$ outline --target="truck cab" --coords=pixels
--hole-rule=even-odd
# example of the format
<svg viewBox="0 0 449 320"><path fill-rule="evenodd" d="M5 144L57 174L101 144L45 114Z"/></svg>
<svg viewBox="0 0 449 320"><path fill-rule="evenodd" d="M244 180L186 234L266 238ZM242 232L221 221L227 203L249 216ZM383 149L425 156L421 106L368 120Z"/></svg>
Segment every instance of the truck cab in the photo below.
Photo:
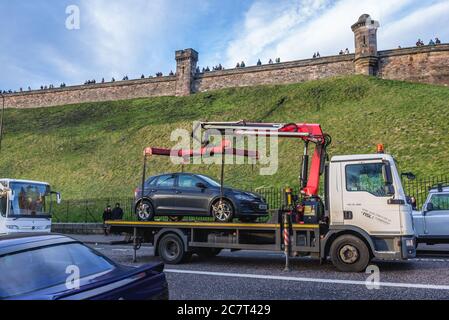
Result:
<svg viewBox="0 0 449 320"><path fill-rule="evenodd" d="M395 161L392 156L382 153L370 155L359 155L337 156L332 158L329 164L327 182L327 195L326 204L329 221L329 231L326 236L325 243L335 243L337 238L344 236L355 236L363 241L370 251L371 258L388 259L403 259L414 258L416 254L414 231L411 206L407 202ZM328 248L323 252L328 252L341 260L340 262L350 264L352 256L358 252L357 246L353 246L348 242L342 241L341 248Z"/></svg>
<svg viewBox="0 0 449 320"><path fill-rule="evenodd" d="M416 234L418 243L434 244L443 243L449 243L449 186L443 187L442 185L431 189L421 211L414 211L413 216Z"/></svg>
<svg viewBox="0 0 449 320"><path fill-rule="evenodd" d="M35 232L51 232L51 225L53 198L56 197L56 202L60 203L61 198L59 193L52 191L49 183L36 181L11 179L0 179L0 234Z"/></svg>

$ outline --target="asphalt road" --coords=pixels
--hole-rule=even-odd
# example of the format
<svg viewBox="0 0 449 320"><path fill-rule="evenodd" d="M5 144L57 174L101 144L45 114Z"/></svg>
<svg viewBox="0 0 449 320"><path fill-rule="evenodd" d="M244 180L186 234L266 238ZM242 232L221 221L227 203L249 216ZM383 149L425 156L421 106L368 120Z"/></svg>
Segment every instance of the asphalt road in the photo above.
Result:
<svg viewBox="0 0 449 320"><path fill-rule="evenodd" d="M168 280L171 300L274 300L278 299L287 300L327 299L370 300L384 299L388 300L449 299L449 257L444 252L448 247L433 247L420 249L441 250L441 256L425 256L411 261L375 262L380 271L380 288L367 288L368 273L348 274L338 272L330 263L320 266L318 260L309 258L292 258L292 272L283 272L284 257L281 253L241 251L237 252L224 251L214 259L202 260L194 255L190 263L182 265L166 265L165 270ZM129 265L138 265L160 261L159 257L153 257L153 247L143 246L138 252L138 263L132 263L133 247L126 245L88 244L117 262Z"/></svg>

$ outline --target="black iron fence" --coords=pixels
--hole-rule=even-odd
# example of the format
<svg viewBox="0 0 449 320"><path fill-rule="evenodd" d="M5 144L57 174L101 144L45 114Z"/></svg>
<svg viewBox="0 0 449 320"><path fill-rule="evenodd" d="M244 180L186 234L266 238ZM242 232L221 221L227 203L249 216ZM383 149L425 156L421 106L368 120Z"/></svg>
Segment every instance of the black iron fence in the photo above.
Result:
<svg viewBox="0 0 449 320"><path fill-rule="evenodd" d="M116 203L120 203L121 207L124 211L124 215L123 219L132 221L136 219L133 206L133 198L127 197L120 198L107 198L97 199L75 200L63 200L61 204L53 207L53 222L79 222L94 223L102 222L102 215L104 210L107 205L114 207ZM403 185L407 196L415 196L417 202L418 210L422 207L427 197L430 188L439 184L444 184L449 185L449 175L442 175L433 177L413 180L403 179ZM282 206L284 197L284 188L267 187L269 188L257 188L250 190L263 196L266 200L270 209L277 210ZM196 217L195 220L205 221L209 221L212 219L207 217L201 218ZM293 191L297 194L299 191L297 188ZM166 220L166 217L161 217L160 220Z"/></svg>
<svg viewBox="0 0 449 320"><path fill-rule="evenodd" d="M417 209L420 211L424 203L427 198L430 188L438 186L438 184L449 185L449 175L445 174L447 175L442 175L438 176L423 178L418 178L414 180L403 179L403 186L405 190L406 195L415 197L417 204Z"/></svg>

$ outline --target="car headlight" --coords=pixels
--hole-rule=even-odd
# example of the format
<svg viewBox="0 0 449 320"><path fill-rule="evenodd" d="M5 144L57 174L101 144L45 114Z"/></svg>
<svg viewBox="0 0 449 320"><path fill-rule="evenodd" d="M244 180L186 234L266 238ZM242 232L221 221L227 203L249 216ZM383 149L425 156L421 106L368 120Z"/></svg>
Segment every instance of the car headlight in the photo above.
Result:
<svg viewBox="0 0 449 320"><path fill-rule="evenodd" d="M243 201L252 201L256 199L252 196L245 194L236 194L235 196L238 200Z"/></svg>
<svg viewBox="0 0 449 320"><path fill-rule="evenodd" d="M6 225L7 229L12 230L19 230L19 227L16 225Z"/></svg>

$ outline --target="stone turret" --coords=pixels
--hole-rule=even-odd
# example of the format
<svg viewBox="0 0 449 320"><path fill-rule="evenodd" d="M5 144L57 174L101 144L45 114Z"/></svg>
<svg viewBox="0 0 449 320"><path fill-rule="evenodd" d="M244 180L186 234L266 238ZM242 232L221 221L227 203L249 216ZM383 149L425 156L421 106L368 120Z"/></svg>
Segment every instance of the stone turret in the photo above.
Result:
<svg viewBox="0 0 449 320"><path fill-rule="evenodd" d="M377 42L377 30L379 27L379 22L372 20L369 14L364 14L359 19L351 28L355 35L355 70L357 74L372 75L377 75L379 58L378 59Z"/></svg>
<svg viewBox="0 0 449 320"><path fill-rule="evenodd" d="M187 49L183 50L179 50L175 52L177 65L176 72L176 96L186 96L191 94L192 90L192 83L195 75L198 59L198 52L193 49Z"/></svg>

